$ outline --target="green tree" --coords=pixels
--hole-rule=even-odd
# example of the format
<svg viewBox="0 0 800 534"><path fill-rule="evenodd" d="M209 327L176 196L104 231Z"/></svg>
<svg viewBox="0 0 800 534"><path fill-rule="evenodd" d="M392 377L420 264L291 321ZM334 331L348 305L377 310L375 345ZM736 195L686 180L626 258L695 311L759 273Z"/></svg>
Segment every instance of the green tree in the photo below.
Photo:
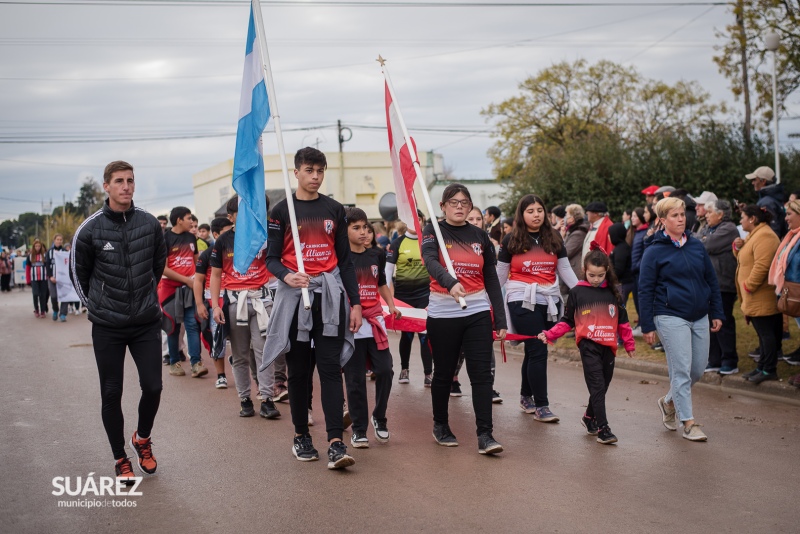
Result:
<svg viewBox="0 0 800 534"><path fill-rule="evenodd" d="M79 191L76 206L80 215L87 217L92 213L98 210L102 205L104 198L104 192L102 186L98 183L90 176L85 179Z"/></svg>
<svg viewBox="0 0 800 534"><path fill-rule="evenodd" d="M772 63L771 52L767 51L764 44L764 37L770 30L775 32L781 37L781 45L777 52L777 98L780 111L784 111L783 104L789 95L800 87L800 0L736 0L731 3L730 9L734 22L715 34L725 42L716 47L718 54L713 58L720 71L729 81L731 90L736 100L742 99L744 106L744 131L746 139L750 139L752 126L757 126L764 130L773 117L772 100ZM755 90L755 110L751 109L751 90ZM758 121L752 118L753 112L759 116Z"/></svg>

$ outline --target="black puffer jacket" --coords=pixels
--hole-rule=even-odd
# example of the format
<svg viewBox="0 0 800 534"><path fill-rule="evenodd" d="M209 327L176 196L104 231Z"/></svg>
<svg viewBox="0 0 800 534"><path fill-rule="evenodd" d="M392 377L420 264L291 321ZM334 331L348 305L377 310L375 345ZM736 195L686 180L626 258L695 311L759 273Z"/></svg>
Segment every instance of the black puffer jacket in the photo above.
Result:
<svg viewBox="0 0 800 534"><path fill-rule="evenodd" d="M144 210L133 205L126 212L116 212L110 209L107 199L102 209L91 216L79 227L75 235L70 256L70 277L83 304L88 308L89 318L95 324L111 327L138 326L160 320L161 312L156 289L165 267L167 254L163 232L156 218Z"/></svg>

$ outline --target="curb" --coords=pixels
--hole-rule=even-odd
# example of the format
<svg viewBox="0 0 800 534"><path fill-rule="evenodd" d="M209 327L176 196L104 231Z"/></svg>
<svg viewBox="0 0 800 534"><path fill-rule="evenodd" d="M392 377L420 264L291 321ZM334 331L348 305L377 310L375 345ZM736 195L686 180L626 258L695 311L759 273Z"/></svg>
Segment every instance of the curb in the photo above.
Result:
<svg viewBox="0 0 800 534"><path fill-rule="evenodd" d="M783 380L764 382L756 386L744 380L738 375L723 376L716 373L705 373L699 383L704 386L727 392L733 392L758 398L772 400L800 406L800 388L795 388ZM662 377L669 377L667 364L628 358L624 356L616 358L616 368L631 371ZM550 348L548 353L548 357L571 362L581 362L580 355L577 349ZM506 345L506 353L521 357L525 355L521 345L514 347Z"/></svg>

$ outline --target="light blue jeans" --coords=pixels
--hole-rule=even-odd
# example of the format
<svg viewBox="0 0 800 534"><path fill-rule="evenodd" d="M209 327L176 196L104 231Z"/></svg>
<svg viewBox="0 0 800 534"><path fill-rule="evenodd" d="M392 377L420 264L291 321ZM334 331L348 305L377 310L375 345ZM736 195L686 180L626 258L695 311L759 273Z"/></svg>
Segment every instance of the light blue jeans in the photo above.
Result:
<svg viewBox="0 0 800 534"><path fill-rule="evenodd" d="M660 340L664 347L667 361L670 380L670 389L666 396L666 402L673 401L680 421L693 420L691 388L703 375L708 362L710 342L710 329L708 315L694 322L673 316L661 315L654 317L657 332Z"/></svg>

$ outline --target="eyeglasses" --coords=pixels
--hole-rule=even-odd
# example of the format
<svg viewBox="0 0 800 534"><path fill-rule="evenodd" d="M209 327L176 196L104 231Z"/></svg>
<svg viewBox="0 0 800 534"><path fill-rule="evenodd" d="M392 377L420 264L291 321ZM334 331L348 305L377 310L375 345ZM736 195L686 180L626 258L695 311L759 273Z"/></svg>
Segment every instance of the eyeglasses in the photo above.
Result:
<svg viewBox="0 0 800 534"><path fill-rule="evenodd" d="M467 207L472 204L470 200L465 200L449 199L446 203L447 203L447 205L454 208L459 207Z"/></svg>

